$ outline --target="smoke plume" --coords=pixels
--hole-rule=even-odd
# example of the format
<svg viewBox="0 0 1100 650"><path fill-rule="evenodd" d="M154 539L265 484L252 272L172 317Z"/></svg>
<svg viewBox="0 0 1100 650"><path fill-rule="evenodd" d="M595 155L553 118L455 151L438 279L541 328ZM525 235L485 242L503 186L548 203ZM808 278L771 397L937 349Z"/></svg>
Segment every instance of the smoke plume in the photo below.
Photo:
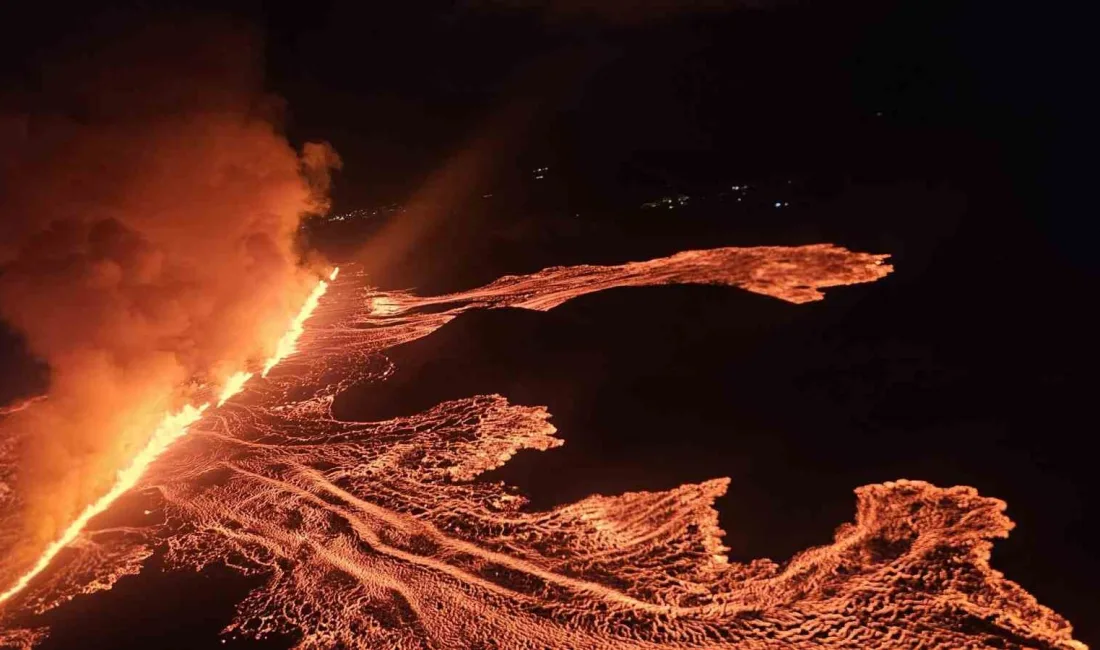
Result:
<svg viewBox="0 0 1100 650"><path fill-rule="evenodd" d="M117 471L146 440L162 417L195 397L195 392L268 355L313 282L293 245L300 217L325 208L330 171L340 160L327 144L308 144L299 154L280 133L277 122L281 102L261 91L259 40L252 34L222 25L178 22L160 27L146 25L89 50L86 42L39 71L40 86L0 117L0 316L22 333L31 352L50 365L49 398L0 419L0 441L20 454L13 489L0 491L0 588L7 583L89 503L106 491Z"/></svg>

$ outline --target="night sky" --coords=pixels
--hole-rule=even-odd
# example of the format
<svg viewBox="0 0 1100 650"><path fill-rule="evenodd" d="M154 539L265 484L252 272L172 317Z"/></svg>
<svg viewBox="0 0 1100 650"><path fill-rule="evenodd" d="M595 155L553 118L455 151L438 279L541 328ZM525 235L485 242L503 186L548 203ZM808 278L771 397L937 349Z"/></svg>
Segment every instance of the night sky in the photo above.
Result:
<svg viewBox="0 0 1100 650"><path fill-rule="evenodd" d="M851 519L856 486L899 478L968 485L1007 502L1017 530L995 545L993 565L1073 623L1079 641L1100 645L1100 557L1091 523L1100 517L1093 478L1098 324L1088 303L1096 296L1094 126L1084 18L1044 6L976 1L770 2L699 12L640 11L627 1L592 14L557 6L487 1L459 3L318 2L296 7L241 2L229 7L175 5L181 15L214 10L265 34L267 86L286 100L286 130L293 142L327 139L345 161L335 181L333 213L415 203L426 226L391 251L362 248L384 220L315 227L310 241L335 258L356 257L383 287L445 292L554 264L617 263L696 247L827 242L891 256L897 272L878 283L833 289L823 303L800 306L712 286L619 289L581 298L545 314L508 310L466 314L433 335L392 351L398 370L387 384L358 387L336 403L338 414L371 419L413 413L447 399L498 391L517 403L547 405L566 445L550 452L524 452L487 478L516 484L541 508L581 498L731 476L731 491L717 503L733 559L786 558L806 547L829 543L834 527ZM49 647L213 647L247 581L227 575L166 577L151 569L105 593L59 609ZM150 14L140 2L114 10L60 15L53 7L3 8L0 70L11 95L33 96L40 63ZM0 403L43 381L13 334L3 332ZM641 203L683 195L691 199L674 210L641 209ZM753 188L740 203L733 184Z"/></svg>

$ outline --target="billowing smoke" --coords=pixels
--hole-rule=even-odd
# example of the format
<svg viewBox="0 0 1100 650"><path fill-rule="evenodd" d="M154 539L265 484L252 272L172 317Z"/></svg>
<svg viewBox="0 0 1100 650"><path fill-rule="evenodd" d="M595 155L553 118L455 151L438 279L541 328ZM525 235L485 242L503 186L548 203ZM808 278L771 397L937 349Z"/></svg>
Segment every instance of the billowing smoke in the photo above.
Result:
<svg viewBox="0 0 1100 650"><path fill-rule="evenodd" d="M0 512L19 514L0 523L0 587L14 576L88 504L107 490L118 470L146 440L164 414L195 398L194 392L267 356L314 281L293 245L301 216L325 208L330 171L340 161L326 144L310 144L296 153L276 125L281 103L262 92L258 40L251 34L221 25L176 22L162 27L144 26L91 51L68 52L63 63L41 67L39 87L0 117L0 316L22 333L31 352L49 363L49 398L0 420L0 440L15 441L20 463L13 490L0 491Z"/></svg>

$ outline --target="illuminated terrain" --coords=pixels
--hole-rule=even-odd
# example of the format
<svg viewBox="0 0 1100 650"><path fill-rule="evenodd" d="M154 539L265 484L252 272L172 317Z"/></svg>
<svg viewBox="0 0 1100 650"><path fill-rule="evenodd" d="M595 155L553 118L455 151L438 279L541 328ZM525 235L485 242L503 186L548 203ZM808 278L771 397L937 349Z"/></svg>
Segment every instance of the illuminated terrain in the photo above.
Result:
<svg viewBox="0 0 1100 650"><path fill-rule="evenodd" d="M797 304L822 299L821 288L875 281L891 272L883 257L822 245L691 251L660 259L617 266L558 267L523 276L507 276L477 289L436 297L374 290L353 266L310 298L317 310L290 327L302 336L258 376L232 379L237 395L223 394L137 479L132 502L122 498L101 524L94 520L0 608L0 645L31 647L49 632L36 626L33 616L137 572L159 547L179 571L222 563L266 580L243 602L225 634L248 637L290 633L302 648L1081 648L1065 621L988 565L991 542L1011 529L1003 504L966 487L942 488L911 480L856 489L855 520L838 527L833 545L807 550L781 566L763 558L746 565L728 562L713 502L728 486L725 477L668 491L596 496L545 512L527 510L523 497L504 485L474 482L477 475L504 464L520 449L546 450L562 444L544 406L512 404L499 395L472 395L412 416L377 422L339 422L330 409L336 396L353 384L384 381L393 369L385 350L430 334L466 310L511 307L545 311L578 296L614 287L689 283L733 286ZM0 481L9 482L16 469L14 441L0 441ZM9 507L11 491L0 486L0 506Z"/></svg>

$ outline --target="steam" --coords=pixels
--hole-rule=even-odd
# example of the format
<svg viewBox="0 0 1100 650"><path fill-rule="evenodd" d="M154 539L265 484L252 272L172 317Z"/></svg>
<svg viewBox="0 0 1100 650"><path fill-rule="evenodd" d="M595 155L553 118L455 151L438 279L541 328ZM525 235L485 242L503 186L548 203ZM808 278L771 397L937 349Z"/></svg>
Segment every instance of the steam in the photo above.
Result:
<svg viewBox="0 0 1100 650"><path fill-rule="evenodd" d="M0 265L0 316L22 333L31 352L50 364L49 399L0 419L0 440L14 440L20 456L15 488L0 506L7 516L0 526L0 587L31 560L83 507L103 493L118 470L145 441L166 412L179 408L199 390L268 355L316 279L299 265L294 243L300 217L326 208L329 172L340 160L327 144L308 144L299 155L282 136L276 123L279 102L261 91L257 39L250 34L207 22L161 28L150 26L64 64L43 67L43 87L21 111L0 116Z"/></svg>

